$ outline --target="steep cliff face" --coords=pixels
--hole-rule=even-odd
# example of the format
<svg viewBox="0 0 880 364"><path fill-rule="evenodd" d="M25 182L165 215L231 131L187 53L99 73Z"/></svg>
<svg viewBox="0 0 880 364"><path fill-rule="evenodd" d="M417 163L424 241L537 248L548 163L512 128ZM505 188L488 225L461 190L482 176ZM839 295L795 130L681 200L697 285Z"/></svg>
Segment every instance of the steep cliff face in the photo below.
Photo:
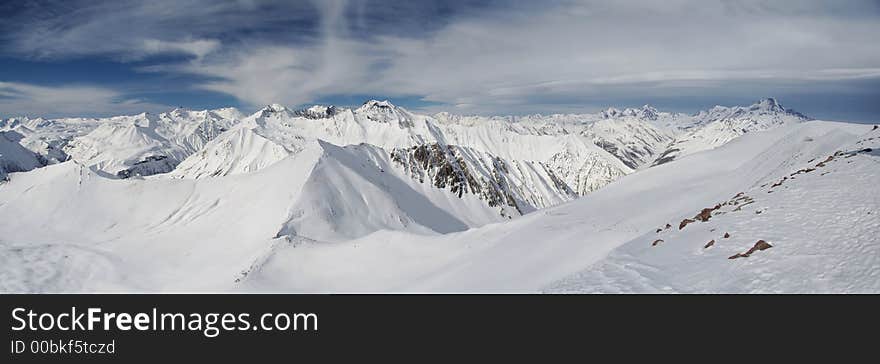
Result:
<svg viewBox="0 0 880 364"><path fill-rule="evenodd" d="M404 169L410 177L417 180L421 183L428 183L435 187L449 190L460 197L466 194L473 194L485 201L489 206L496 207L500 206L502 215L507 213L505 207L511 207L521 214L524 207L522 200L518 203L510 188L510 182L506 175L510 172L503 161L496 157L487 156L492 162L491 166L482 165L483 159L477 160L472 159L473 151L470 158L462 152L460 147L432 143L408 148L395 149L391 154L392 160Z"/></svg>

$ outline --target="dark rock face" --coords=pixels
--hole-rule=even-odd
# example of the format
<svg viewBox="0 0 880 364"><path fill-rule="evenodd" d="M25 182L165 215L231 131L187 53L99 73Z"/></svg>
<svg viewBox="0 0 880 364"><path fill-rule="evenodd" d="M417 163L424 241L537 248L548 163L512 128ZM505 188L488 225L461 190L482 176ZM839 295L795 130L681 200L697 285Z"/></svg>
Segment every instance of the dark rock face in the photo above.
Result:
<svg viewBox="0 0 880 364"><path fill-rule="evenodd" d="M410 177L422 183L429 183L435 187L450 190L461 198L466 194L472 194L493 207L500 207L502 216L528 213L546 205L544 197L534 194L528 186L519 184L523 167L522 162L512 162L488 153L454 145L448 145L440 143L429 143L403 148L398 148L391 151L390 156L392 161L403 168ZM532 163L528 168L539 168L556 195L563 199L573 199L578 197L577 193L561 178L556 173L552 166L544 163Z"/></svg>
<svg viewBox="0 0 880 364"><path fill-rule="evenodd" d="M623 163L630 168L635 169L652 161L657 153L661 151L657 149L657 144L672 141L669 137L662 135L658 131L651 128L639 125L628 125L624 128L628 134L624 135L613 134L609 135L596 134L592 131L588 130L581 134L591 137L593 144L603 149L618 159ZM633 113L633 109L628 112Z"/></svg>
<svg viewBox="0 0 880 364"><path fill-rule="evenodd" d="M130 168L117 172L117 176L121 179L126 179L135 176L146 176L170 172L176 167L177 163L166 156L163 155L147 156L144 160L134 163Z"/></svg>
<svg viewBox="0 0 880 364"><path fill-rule="evenodd" d="M516 199L511 192L511 185L507 178L508 169L504 161L497 157L493 158L491 169L491 178L487 179L473 172L467 161L463 158L459 147L434 143L421 145L403 149L396 149L391 153L392 160L404 167L409 173L411 177L418 180L422 183L430 182L434 187L448 189L460 197L467 193L473 194L484 200L491 206L498 206L505 205L513 207L523 214L523 202Z"/></svg>
<svg viewBox="0 0 880 364"><path fill-rule="evenodd" d="M662 153L655 161L651 166L656 166L673 161L677 155L676 153L680 151L680 149L674 148L670 148Z"/></svg>
<svg viewBox="0 0 880 364"><path fill-rule="evenodd" d="M623 150L619 148L615 144L605 140L594 140L594 144L605 150L616 157L627 166L634 169L638 168L639 164L637 161L641 158L645 157L645 155L640 155L629 150Z"/></svg>
<svg viewBox="0 0 880 364"><path fill-rule="evenodd" d="M665 241L661 239L658 239L656 240L652 243L652 246L656 246L661 243Z"/></svg>

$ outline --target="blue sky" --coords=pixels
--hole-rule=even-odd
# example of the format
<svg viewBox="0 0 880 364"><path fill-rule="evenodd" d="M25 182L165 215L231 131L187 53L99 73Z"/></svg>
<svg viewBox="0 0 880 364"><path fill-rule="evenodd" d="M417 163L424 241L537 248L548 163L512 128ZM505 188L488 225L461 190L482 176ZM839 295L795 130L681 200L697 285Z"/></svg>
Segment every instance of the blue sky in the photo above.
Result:
<svg viewBox="0 0 880 364"><path fill-rule="evenodd" d="M387 98L400 105L425 112L444 111L466 114L512 114L593 111L610 106L623 107L650 104L662 109L690 112L715 105L748 104L762 97L775 96L786 106L819 118L873 122L880 113L880 22L880 1L691 0L635 1L556 0L536 2L492 0L454 1L377 1L362 0L252 1L152 1L9 1L0 4L0 116L95 116L165 110L179 106L198 109L234 106L250 112L270 102L298 106L316 103L354 106L369 98Z"/></svg>

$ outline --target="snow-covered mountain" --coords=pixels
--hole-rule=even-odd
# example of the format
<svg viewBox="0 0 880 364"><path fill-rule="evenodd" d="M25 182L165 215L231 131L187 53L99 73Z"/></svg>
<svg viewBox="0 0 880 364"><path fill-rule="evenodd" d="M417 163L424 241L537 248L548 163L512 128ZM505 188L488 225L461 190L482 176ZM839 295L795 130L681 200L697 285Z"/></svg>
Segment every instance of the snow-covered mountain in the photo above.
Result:
<svg viewBox="0 0 880 364"><path fill-rule="evenodd" d="M748 134L718 148L633 173L585 197L506 222L473 227L496 215L478 198L419 182L399 171L383 149L368 145L341 147L325 142L306 143L303 150L258 171L216 178L157 178L121 180L106 178L73 161L15 174L0 189L0 273L0 291L22 292L197 290L338 291L373 291L758 292L878 292L879 225L872 216L880 212L880 199L873 182L878 174L880 134L873 126L813 121Z"/></svg>
<svg viewBox="0 0 880 364"><path fill-rule="evenodd" d="M367 144L381 148L390 156L393 167L406 172L415 180L462 195L467 194L478 196L489 206L497 207L499 215L509 217L570 200L600 187L633 170L620 160L588 139L562 130L553 134L537 129L523 128L517 123L488 118L487 122L468 125L450 120L412 113L387 101L370 100L357 109L349 109L320 106L294 111L280 105L270 105L243 119L241 123L207 144L201 151L193 154L168 176L174 178L204 178L252 172L266 167L300 151L319 140L340 146Z"/></svg>
<svg viewBox="0 0 880 364"><path fill-rule="evenodd" d="M147 175L169 172L188 155L203 148L205 143L236 124L241 113L232 107L223 109L196 111L177 109L157 115L146 113L136 115L105 118L74 118L48 119L12 118L0 121L0 131L14 132L21 135L19 144L38 155L44 165L57 163L74 159L110 176L125 178L136 175Z"/></svg>
<svg viewBox="0 0 880 364"><path fill-rule="evenodd" d="M98 127L86 134L75 138L65 145L64 151L74 159L99 170L124 178L136 175L149 175L170 172L181 161L191 154L202 149L206 143L230 128L237 120L225 118L211 111L192 111L181 109L177 109L157 115L146 113L133 116L125 116L110 118L101 122Z"/></svg>
<svg viewBox="0 0 880 364"><path fill-rule="evenodd" d="M489 117L415 113L386 101L371 100L354 109L323 105L294 110L274 103L246 116L233 109L195 111L178 109L163 113L96 119L5 119L0 125L0 291L190 290L349 291L775 292L880 291L876 278L880 227L871 216L880 212L880 197L871 184L878 174L880 131L874 126L814 121L767 99L747 107L718 107L692 115L661 112L649 106L595 113Z"/></svg>
<svg viewBox="0 0 880 364"><path fill-rule="evenodd" d="M691 122L687 123L686 132L678 137L653 163L657 165L697 152L718 147L746 133L765 130L793 123L803 122L811 119L798 112L784 108L778 101L772 98L767 98L747 107L730 107L716 106L709 110L701 111L692 117Z"/></svg>
<svg viewBox="0 0 880 364"><path fill-rule="evenodd" d="M10 119L3 121L3 128L22 134L21 145L37 154L43 165L73 159L107 176L121 178L156 175L160 178L207 178L254 172L292 156L320 140L339 146L367 144L383 149L392 159L393 164L420 182L457 193L476 195L503 216L511 217L571 200L596 190L636 170L665 162L684 155L718 146L746 132L774 127L804 116L782 108L774 99L767 99L749 107L719 107L690 116L659 111L651 106L622 109L610 108L594 114L563 114L502 117L461 116L444 113L425 115L413 113L388 101L370 100L355 109L321 105L295 110L277 104L269 105L246 117L234 108L197 111L178 109L156 115L148 113L102 119Z"/></svg>
<svg viewBox="0 0 880 364"><path fill-rule="evenodd" d="M37 157L39 156L20 145L19 142L23 137L18 133L11 131L0 132L0 181L5 180L8 173L29 171L44 165Z"/></svg>

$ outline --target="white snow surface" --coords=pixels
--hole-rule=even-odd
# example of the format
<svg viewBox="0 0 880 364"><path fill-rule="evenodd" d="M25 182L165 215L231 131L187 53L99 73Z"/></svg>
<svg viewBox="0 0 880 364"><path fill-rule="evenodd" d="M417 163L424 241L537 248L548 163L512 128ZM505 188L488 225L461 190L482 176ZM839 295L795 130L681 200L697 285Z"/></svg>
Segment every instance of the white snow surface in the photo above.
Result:
<svg viewBox="0 0 880 364"><path fill-rule="evenodd" d="M648 106L637 109L609 109L597 114L508 117L466 117L442 113L431 116L414 114L387 101L370 101L354 110L323 105L295 111L275 103L247 117L232 109L196 112L187 110L103 119L7 119L0 122L0 161L11 167L0 185L0 292L162 291L317 292L880 292L880 194L877 190L880 132L869 125L811 121L767 98L749 107L717 108L692 116L660 112ZM728 136L685 150L658 164L658 155L697 133ZM678 225L709 207L709 220ZM772 247L728 260L747 251L762 239ZM132 178L117 179L118 171L130 171Z"/></svg>

